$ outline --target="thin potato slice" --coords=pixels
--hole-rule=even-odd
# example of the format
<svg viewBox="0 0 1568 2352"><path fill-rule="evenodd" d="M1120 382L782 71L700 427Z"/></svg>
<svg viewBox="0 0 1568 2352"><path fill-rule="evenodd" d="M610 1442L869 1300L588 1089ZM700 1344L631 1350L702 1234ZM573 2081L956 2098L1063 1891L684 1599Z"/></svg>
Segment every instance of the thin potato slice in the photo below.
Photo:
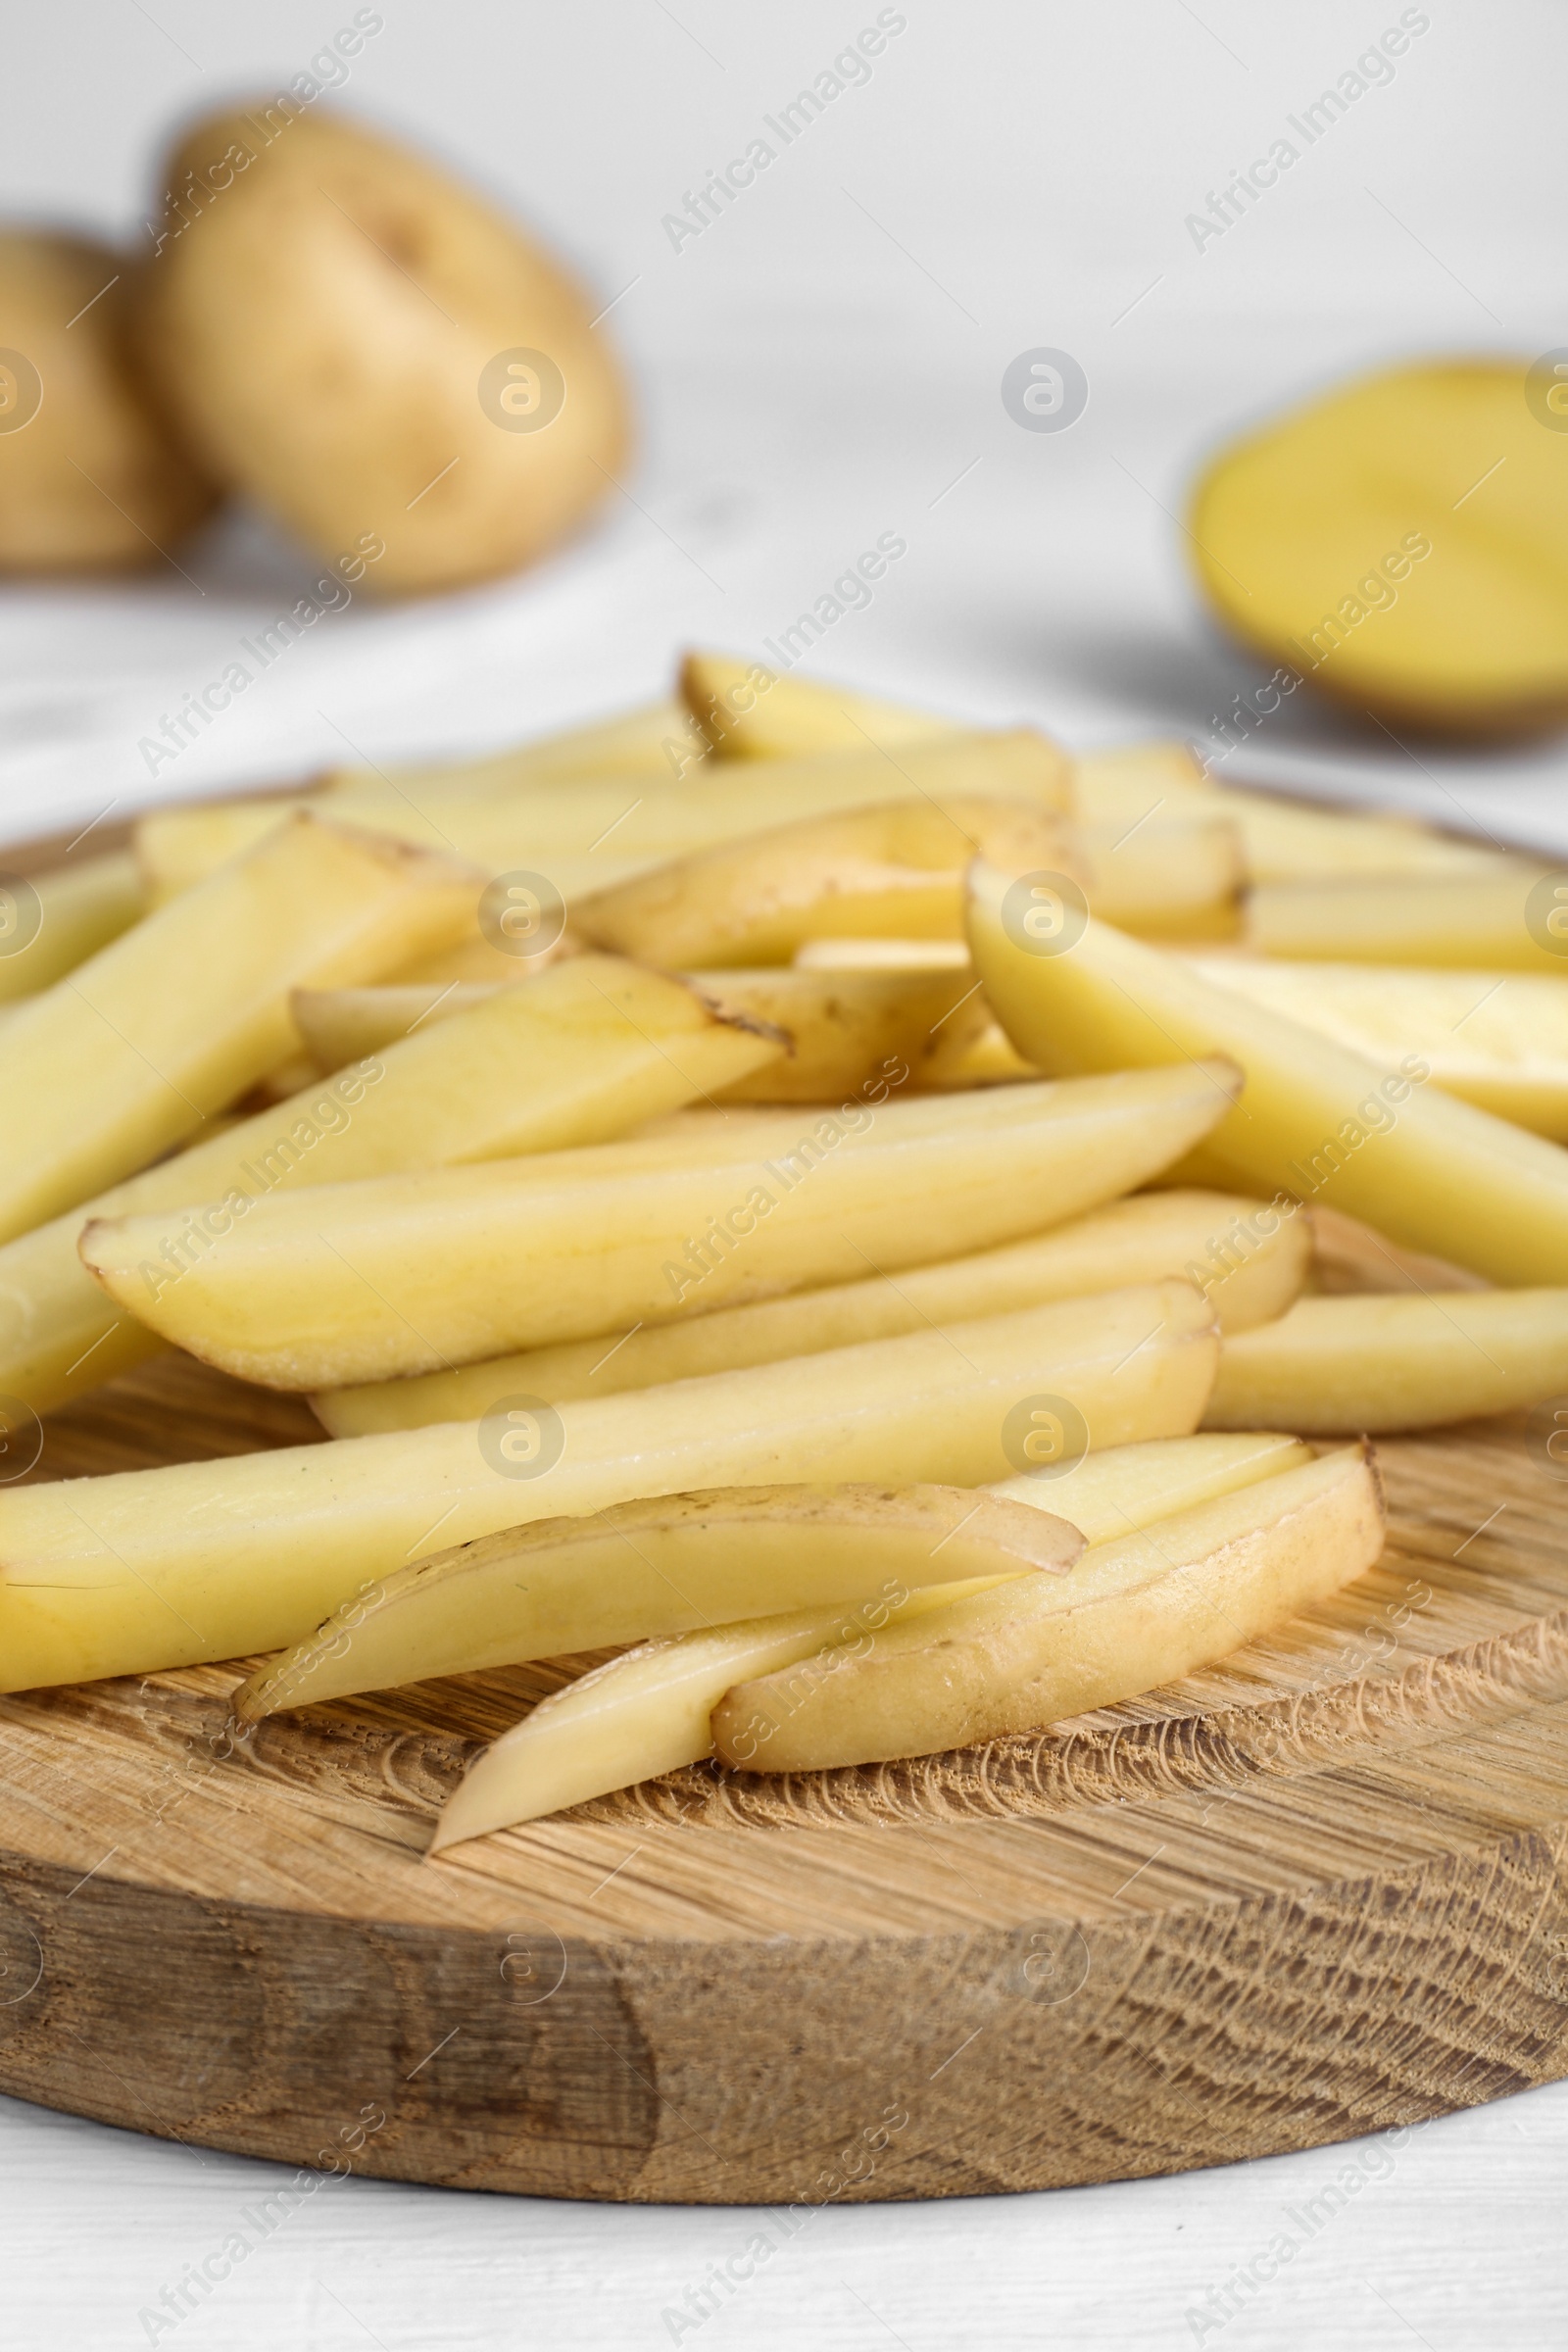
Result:
<svg viewBox="0 0 1568 2352"><path fill-rule="evenodd" d="M1568 1278L1568 1152L1424 1084L1426 1064L1411 1058L1396 1071L1378 1065L1239 995L1214 987L1177 957L1095 922L1062 954L1035 954L1007 909L1008 876L977 868L971 894L970 940L987 995L1021 1054L1057 1071L1159 1065L1193 1054L1232 1054L1248 1074L1243 1101L1208 1139L1200 1165L1245 1185L1271 1187L1359 1215L1396 1239L1514 1286Z"/></svg>
<svg viewBox="0 0 1568 2352"><path fill-rule="evenodd" d="M56 1484L0 1488L0 1687L12 1689L132 1673L285 1647L302 1640L364 1586L435 1549L548 1517L584 1515L630 1499L717 1486L815 1482L981 1484L1009 1473L1009 1414L1033 1415L1042 1393L1080 1415L1095 1446L1192 1433L1202 1414L1219 1350L1210 1308L1191 1286L1175 1282L955 1325L820 1356L552 1409L534 1397L500 1395L484 1420Z"/></svg>
<svg viewBox="0 0 1568 2352"><path fill-rule="evenodd" d="M1413 1053L1430 1063L1433 1084L1552 1141L1568 1142L1568 967L1561 975L1461 969L1406 969L1383 965L1279 961L1259 956L1217 956L1193 958L1200 974L1375 1060L1394 1061Z"/></svg>
<svg viewBox="0 0 1568 2352"><path fill-rule="evenodd" d="M1304 1219L1269 1215L1261 1204L1214 1193L1165 1191L1121 1200L1039 1237L967 1257L689 1317L681 1322L538 1348L454 1370L319 1394L311 1400L323 1425L338 1438L475 1417L506 1389L535 1394L554 1402L617 1393L770 1362L1069 1297L1082 1297L1169 1276L1182 1276L1205 1292L1224 1331L1241 1330L1282 1314L1301 1288L1311 1253L1311 1236Z"/></svg>
<svg viewBox="0 0 1568 2352"><path fill-rule="evenodd" d="M591 1144L782 1052L778 1039L720 1019L683 983L599 956L561 967L502 999L491 996L436 1034L433 1025L247 1119L65 1215L0 1246L0 1391L42 1414L77 1397L159 1349L164 1343L143 1321L110 1299L82 1263L76 1245L85 1220L164 1211L166 1238L146 1276L157 1290L172 1282L254 1202L284 1189Z"/></svg>
<svg viewBox="0 0 1568 2352"><path fill-rule="evenodd" d="M953 1486L796 1485L724 1489L630 1502L585 1518L554 1519L489 1536L404 1567L327 1620L315 1636L256 1674L234 1696L235 1713L248 1720L367 1690L680 1634L741 1617L832 1607L888 1588L909 1589L1068 1567L1084 1546L1082 1535L1058 1518L1005 1497Z"/></svg>
<svg viewBox="0 0 1568 2352"><path fill-rule="evenodd" d="M0 1005L39 993L129 929L146 910L145 894L133 855L126 851L89 857L29 876L19 891L9 876L0 888Z"/></svg>
<svg viewBox="0 0 1568 2352"><path fill-rule="evenodd" d="M872 1636L857 1657L828 1655L735 1686L712 1712L714 1742L719 1759L739 1769L774 1772L826 1768L936 1752L1036 1728L1141 1693L1209 1664L1328 1595L1375 1564L1384 1544L1381 1488L1366 1447L1351 1446L1160 1521L1140 1533L1090 1547L1065 1579L1015 1580Z"/></svg>
<svg viewBox="0 0 1568 2352"><path fill-rule="evenodd" d="M788 963L806 939L833 933L959 936L964 869L977 853L1017 872L1037 867L1065 873L1080 860L1068 828L1050 812L1019 802L969 798L939 807L925 800L904 801L805 819L701 851L575 904L570 919L579 935L601 946L674 967Z"/></svg>
<svg viewBox="0 0 1568 2352"><path fill-rule="evenodd" d="M0 1133L0 1241L50 1218L180 1144L278 1062L295 1043L288 1007L291 987L371 979L415 951L455 935L471 912L477 877L454 862L301 817L291 821L203 889L136 925L42 994L20 1004L0 1033L0 1094L13 1108Z"/></svg>
<svg viewBox="0 0 1568 2352"><path fill-rule="evenodd" d="M987 1248L1054 1224L1127 1190L1205 1134L1233 1100L1234 1074L1217 1062L1065 1087L1043 1084L803 1119L794 1147L770 1156L747 1143L701 1166L654 1166L638 1143L607 1147L596 1177L576 1157L564 1172L546 1158L374 1179L263 1200L174 1279L165 1279L166 1247L183 1237L184 1219L164 1214L95 1221L81 1234L81 1258L113 1298L170 1341L222 1369L265 1386L308 1390L348 1386L482 1360L524 1347L613 1332L771 1294L933 1261L958 1246Z"/></svg>
<svg viewBox="0 0 1568 2352"><path fill-rule="evenodd" d="M988 1578L915 1589L892 1579L856 1608L755 1619L638 1647L549 1696L476 1761L441 1815L432 1852L697 1762L712 1752L712 1709L734 1685L830 1650L846 1660L875 1632L986 1590L1000 1580ZM1081 1516L1076 1523L1091 1542L1130 1533L1155 1519L1310 1459L1307 1449L1292 1439L1182 1439L1117 1447L1090 1456L1071 1476L1050 1482L1016 1481L998 1491L1058 1515L1068 1493Z"/></svg>
<svg viewBox="0 0 1568 2352"><path fill-rule="evenodd" d="M1254 1426L1260 1416L1310 1434L1375 1433L1425 1428L1521 1408L1568 1392L1568 1289L1303 1298L1280 1319L1227 1341L1204 1423L1216 1431Z"/></svg>
<svg viewBox="0 0 1568 2352"><path fill-rule="evenodd" d="M1568 936L1551 927L1568 907L1568 892L1559 900L1542 869L1523 866L1494 876L1280 883L1252 891L1247 906L1245 945L1258 955L1296 959L1530 972L1568 977Z"/></svg>
<svg viewBox="0 0 1568 2352"><path fill-rule="evenodd" d="M710 750L728 760L792 758L871 744L890 748L938 739L956 731L956 722L852 692L821 681L784 677L760 664L710 653L692 652L680 664L679 683L684 706Z"/></svg>

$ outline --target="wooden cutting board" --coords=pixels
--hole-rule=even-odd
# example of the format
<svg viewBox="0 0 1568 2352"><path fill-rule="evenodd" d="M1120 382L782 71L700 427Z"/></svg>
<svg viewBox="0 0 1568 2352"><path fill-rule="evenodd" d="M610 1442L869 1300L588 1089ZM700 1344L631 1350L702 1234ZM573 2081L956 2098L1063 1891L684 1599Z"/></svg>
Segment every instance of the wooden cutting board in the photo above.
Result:
<svg viewBox="0 0 1568 2352"><path fill-rule="evenodd" d="M1550 1412L1383 1446L1393 1528L1384 1563L1326 1608L1181 1685L1021 1740L898 1766L768 1782L700 1768L426 1862L433 1818L471 1753L566 1670L519 1669L311 1710L231 1738L226 1703L241 1669L201 1669L0 1699L0 2090L154 2133L297 2163L495 2190L623 2200L769 2201L796 2230L822 2202L1022 2189L1159 2173L1315 2145L1472 2104L1568 2072L1568 1465ZM309 1413L171 1355L50 1420L33 1479L100 1472L318 1439Z"/></svg>

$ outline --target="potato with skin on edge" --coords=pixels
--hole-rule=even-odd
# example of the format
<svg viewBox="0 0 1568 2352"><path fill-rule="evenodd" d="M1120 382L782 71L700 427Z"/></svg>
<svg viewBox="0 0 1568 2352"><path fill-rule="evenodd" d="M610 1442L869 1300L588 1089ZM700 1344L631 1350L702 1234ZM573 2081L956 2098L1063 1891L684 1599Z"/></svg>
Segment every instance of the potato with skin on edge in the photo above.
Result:
<svg viewBox="0 0 1568 2352"><path fill-rule="evenodd" d="M489 995L438 1037L432 1024L325 1079L313 1079L294 1099L257 1111L62 1216L0 1246L0 1392L43 1414L75 1399L162 1348L160 1337L110 1299L82 1263L76 1243L93 1218L174 1209L159 1280L198 1254L254 1200L296 1186L326 1185L408 1167L444 1165L592 1145L783 1051L778 1040L718 1018L679 981L598 956L564 966L501 1000Z"/></svg>
<svg viewBox="0 0 1568 2352"><path fill-rule="evenodd" d="M171 564L166 553L212 514L219 494L155 399L131 347L133 314L144 295L150 266L98 241L57 231L14 225L0 228L0 335L8 348L0 363L0 572L55 574L138 571Z"/></svg>
<svg viewBox="0 0 1568 2352"><path fill-rule="evenodd" d="M494 577L533 561L574 529L611 487L628 453L628 398L587 293L517 226L432 162L363 123L284 98L208 116L182 136L163 170L172 187L192 172L208 199L185 233L168 239L149 266L137 331L142 362L211 473L271 511L347 582L375 595L446 588Z"/></svg>
<svg viewBox="0 0 1568 2352"><path fill-rule="evenodd" d="M1070 1403L1099 1446L1192 1433L1201 1415L1219 1353L1211 1308L1190 1285L1173 1281L919 1332L824 1355L551 1409L517 1396L498 1396L487 1419L67 1482L0 1488L0 1688L18 1689L238 1656L300 1642L366 1585L427 1553L513 1526L699 1488L797 1482L982 1485L1013 1467L1004 1438L1008 1413L1044 1392Z"/></svg>
<svg viewBox="0 0 1568 2352"><path fill-rule="evenodd" d="M1399 726L1476 735L1523 733L1554 724L1568 708L1568 451L1544 409L1545 389L1523 362L1489 357L1419 363L1348 382L1221 450L1202 472L1192 500L1190 539L1200 581L1222 618L1243 641L1329 695Z"/></svg>
<svg viewBox="0 0 1568 2352"><path fill-rule="evenodd" d="M477 1759L442 1813L431 1852L702 1760L713 1750L711 1711L737 1680L761 1675L828 1650L847 1658L883 1627L945 1608L1001 1581L990 1577L916 1589L898 1579L870 1588L856 1607L758 1618L642 1646L572 1682L547 1698ZM1071 1474L1046 1482L1019 1478L990 1492L1072 1525L1097 1544L1310 1460L1308 1448L1290 1439L1256 1433L1247 1437L1179 1439L1125 1446L1090 1455Z"/></svg>
<svg viewBox="0 0 1568 2352"><path fill-rule="evenodd" d="M671 1636L745 1615L838 1606L894 1582L915 1589L964 1580L1066 1569L1084 1545L1077 1530L1006 1496L934 1484L907 1488L801 1484L710 1491L635 1501L584 1518L556 1519L497 1534L400 1569L324 1625L316 1637L250 1678L232 1701L241 1720L257 1720L284 1708L404 1682L414 1661L420 1680Z"/></svg>
<svg viewBox="0 0 1568 2352"><path fill-rule="evenodd" d="M1384 1067L1200 976L1188 961L1093 921L1060 953L1038 953L1024 932L1010 877L976 864L970 878L969 936L977 973L1016 1047L1041 1067L1077 1070L1170 1065L1195 1054L1231 1054L1247 1073L1242 1099L1204 1141L1200 1153L1172 1172L1177 1181L1234 1181L1313 1200L1357 1215L1398 1241L1515 1287L1568 1278L1568 1152L1430 1086L1420 1057Z"/></svg>
<svg viewBox="0 0 1568 2352"><path fill-rule="evenodd" d="M1367 1571L1383 1552L1385 1517L1381 1486L1367 1446L1343 1449L1087 1549L1062 1579L1015 1579L872 1635L853 1658L828 1654L732 1688L712 1712L714 1748L723 1763L754 1772L815 1770L936 1752L1033 1729L1155 1689L1217 1660Z"/></svg>

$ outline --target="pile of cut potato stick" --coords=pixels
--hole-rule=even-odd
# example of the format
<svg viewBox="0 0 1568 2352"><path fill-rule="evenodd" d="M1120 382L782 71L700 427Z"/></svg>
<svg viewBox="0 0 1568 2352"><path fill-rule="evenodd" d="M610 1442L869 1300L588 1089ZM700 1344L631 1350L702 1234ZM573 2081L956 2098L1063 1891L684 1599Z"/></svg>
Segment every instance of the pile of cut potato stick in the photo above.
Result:
<svg viewBox="0 0 1568 2352"><path fill-rule="evenodd" d="M0 1485L0 1690L243 1660L237 1718L529 1661L614 1653L556 1690L476 1761L438 1824L441 1848L695 1764L766 1774L872 1763L1027 1732L1179 1679L1330 1595L1378 1560L1385 1520L1369 1437L1533 1407L1568 1389L1568 889L1543 864L1413 825L1219 787L1175 744L1071 758L1032 730L985 731L715 657L690 657L672 702L460 768L332 775L307 793L154 812L133 847L8 885L11 953L0 959L0 1397L13 1435L172 1347L261 1388L309 1396L326 1442L81 1480Z"/></svg>

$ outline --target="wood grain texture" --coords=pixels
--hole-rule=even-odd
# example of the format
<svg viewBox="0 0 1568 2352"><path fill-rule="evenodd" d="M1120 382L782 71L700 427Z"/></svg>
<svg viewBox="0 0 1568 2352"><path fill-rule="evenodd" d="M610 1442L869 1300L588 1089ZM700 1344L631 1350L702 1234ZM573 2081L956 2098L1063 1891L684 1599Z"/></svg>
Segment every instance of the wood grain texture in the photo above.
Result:
<svg viewBox="0 0 1568 2352"><path fill-rule="evenodd" d="M569 1670L559 1662L322 1706L235 1735L226 1704L244 1664L0 1699L0 2090L185 2141L418 2180L571 2197L790 2205L1019 2189L1156 2174L1314 2145L1423 2118L1568 2074L1568 1487L1538 1416L1383 1445L1392 1539L1382 1565L1324 1608L1182 1684L1029 1738L901 1765L770 1782L701 1767L426 1862L422 1854L439 1805L475 1749ZM59 1478L318 1438L308 1411L170 1355L49 1420L34 1478ZM1359 1280L1348 1248L1335 1286Z"/></svg>
<svg viewBox="0 0 1568 2352"><path fill-rule="evenodd" d="M772 1782L699 1768L425 1862L432 1819L469 1755L567 1669L524 1668L311 1709L234 1739L226 1707L239 1668L206 1668L0 1700L0 2089L172 2136L304 2163L332 2162L368 2107L387 2118L351 2155L357 2170L455 2184L582 2197L772 2203L954 2194L1137 2176L1317 2144L1440 2112L1568 2073L1568 1562L1561 1478L1525 1419L1384 1446L1393 1533L1385 1562L1327 1608L1183 1684L1030 1738L891 1767ZM50 1422L36 1479L308 1437L305 1414L171 1355Z"/></svg>

